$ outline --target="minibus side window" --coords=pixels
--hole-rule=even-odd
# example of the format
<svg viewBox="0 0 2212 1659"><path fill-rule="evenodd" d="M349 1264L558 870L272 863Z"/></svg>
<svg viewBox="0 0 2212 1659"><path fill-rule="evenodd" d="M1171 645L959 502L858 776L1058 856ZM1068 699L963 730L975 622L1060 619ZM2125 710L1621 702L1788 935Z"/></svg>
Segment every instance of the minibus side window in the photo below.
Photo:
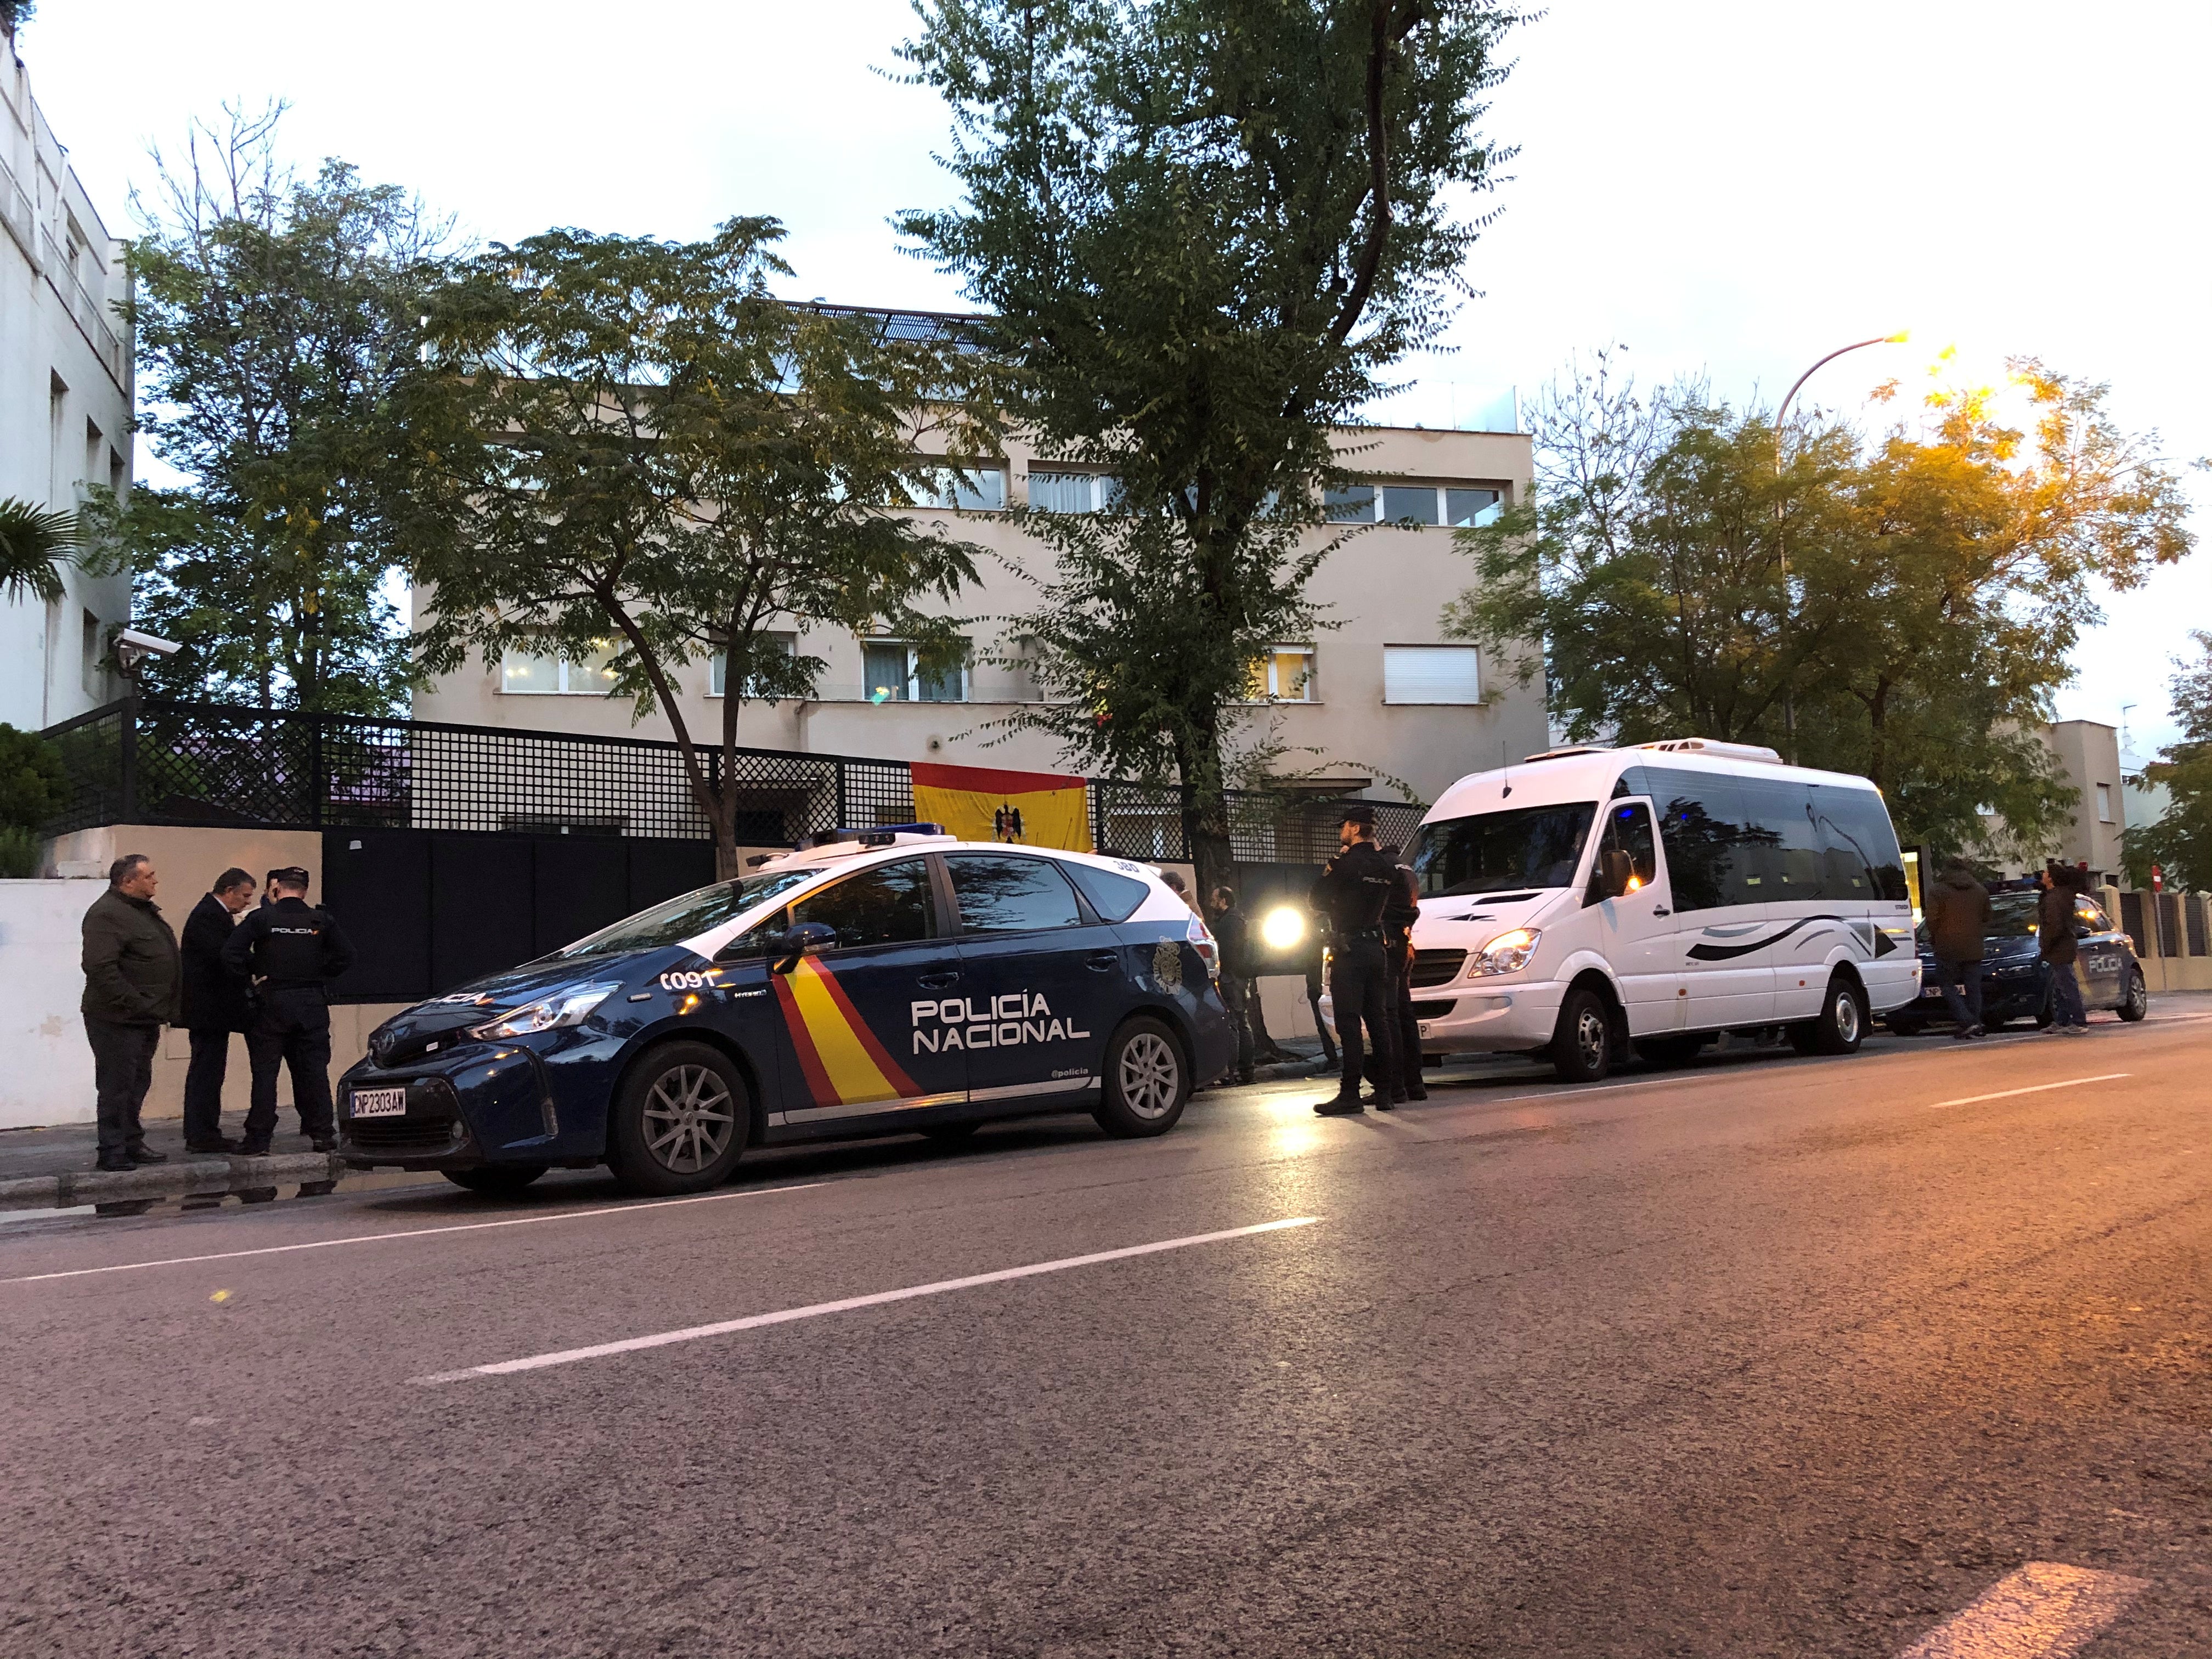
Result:
<svg viewBox="0 0 2212 1659"><path fill-rule="evenodd" d="M1904 900L1908 897L1901 852L1881 798L1875 792L1823 787L1817 791L1818 825L1830 899Z"/></svg>
<svg viewBox="0 0 2212 1659"><path fill-rule="evenodd" d="M1741 779L1736 781L1756 833L1751 855L1756 880L1745 902L1774 902L1848 896L1826 894L1820 849L1812 812L1810 786L1793 781Z"/></svg>
<svg viewBox="0 0 2212 1659"><path fill-rule="evenodd" d="M1729 777L1665 768L1632 768L1627 780L1632 790L1641 785L1659 806L1661 840L1665 850L1676 913L1759 901L1765 897L1763 883L1750 885L1745 878L1760 873L1749 866L1754 848L1765 838L1744 823L1741 794Z"/></svg>

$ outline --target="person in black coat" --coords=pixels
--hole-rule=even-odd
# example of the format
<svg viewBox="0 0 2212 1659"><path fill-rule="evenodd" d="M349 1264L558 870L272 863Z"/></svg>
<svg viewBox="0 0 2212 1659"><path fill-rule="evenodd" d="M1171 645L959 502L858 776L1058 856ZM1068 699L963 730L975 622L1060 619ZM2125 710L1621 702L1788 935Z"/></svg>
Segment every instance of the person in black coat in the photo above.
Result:
<svg viewBox="0 0 2212 1659"><path fill-rule="evenodd" d="M1330 992L1341 1057L1340 1089L1334 1098L1315 1104L1317 1115L1358 1114L1364 1107L1359 1091L1365 1059L1362 1027L1379 1062L1372 1103L1381 1110L1391 1110L1400 1086L1395 1012L1388 1004L1382 912L1398 886L1397 863L1383 855L1375 841L1375 811L1371 805L1355 802L1345 807L1340 833L1342 849L1312 888L1309 904L1328 919L1330 936Z"/></svg>
<svg viewBox="0 0 2212 1659"><path fill-rule="evenodd" d="M269 873L275 902L258 910L237 927L222 948L222 964L242 982L250 978L258 1000L246 1037L252 1084L242 1155L266 1156L276 1121L276 1086L280 1066L289 1071L302 1128L316 1151L334 1151L336 1130L328 1070L331 1047L325 988L356 960L353 949L333 918L305 902L310 878L305 868L292 866Z"/></svg>
<svg viewBox="0 0 2212 1659"><path fill-rule="evenodd" d="M221 1100L231 1035L246 1030L249 1015L244 984L223 966L221 953L240 915L253 902L257 883L246 871L234 867L225 870L186 918L181 938L181 1009L178 1023L188 1032L190 1059L184 1089L184 1133L188 1152L230 1153L239 1151L239 1143L221 1134Z"/></svg>

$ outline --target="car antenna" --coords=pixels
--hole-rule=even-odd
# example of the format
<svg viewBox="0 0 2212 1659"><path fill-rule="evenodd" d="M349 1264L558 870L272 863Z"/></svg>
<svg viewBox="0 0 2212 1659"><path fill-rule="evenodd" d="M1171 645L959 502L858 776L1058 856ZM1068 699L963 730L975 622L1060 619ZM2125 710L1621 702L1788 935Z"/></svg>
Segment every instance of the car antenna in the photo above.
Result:
<svg viewBox="0 0 2212 1659"><path fill-rule="evenodd" d="M1504 782L1500 799L1509 797L1512 792L1510 776L1509 747L1506 741L1501 738L1501 765L1504 772Z"/></svg>

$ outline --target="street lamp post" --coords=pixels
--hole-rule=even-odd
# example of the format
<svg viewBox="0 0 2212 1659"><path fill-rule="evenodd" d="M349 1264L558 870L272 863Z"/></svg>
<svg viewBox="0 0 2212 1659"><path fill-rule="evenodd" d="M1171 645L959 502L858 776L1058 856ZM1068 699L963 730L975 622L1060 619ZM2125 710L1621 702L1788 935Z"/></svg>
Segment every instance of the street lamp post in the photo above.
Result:
<svg viewBox="0 0 2212 1659"><path fill-rule="evenodd" d="M1775 421L1778 482L1783 472L1782 441L1788 412L1799 391L1819 368L1849 352L1882 343L1900 343L1908 340L1908 332L1903 331L1856 342L1828 353L1808 368L1793 383L1779 405ZM1777 500L1777 544L1779 568L1784 585L1784 629L1786 643L1792 609L1789 587L1786 546L1783 535L1786 520L1785 503ZM1795 741L1794 690L1785 689L1784 702L1785 738L1789 750L1787 758L1793 766L1798 761Z"/></svg>

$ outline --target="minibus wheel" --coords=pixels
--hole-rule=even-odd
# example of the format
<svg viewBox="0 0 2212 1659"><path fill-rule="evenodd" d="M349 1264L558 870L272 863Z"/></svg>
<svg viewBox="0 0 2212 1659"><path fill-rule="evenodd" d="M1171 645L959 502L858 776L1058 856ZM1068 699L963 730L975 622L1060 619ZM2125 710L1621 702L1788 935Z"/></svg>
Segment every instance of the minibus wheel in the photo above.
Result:
<svg viewBox="0 0 2212 1659"><path fill-rule="evenodd" d="M1792 1046L1798 1053L1838 1055L1856 1052L1861 1045L1868 1023L1868 1012L1860 988L1844 975L1838 974L1831 977L1819 1016L1814 1021L1794 1024L1789 1032Z"/></svg>
<svg viewBox="0 0 2212 1659"><path fill-rule="evenodd" d="M1551 1056L1557 1076L1565 1083L1589 1083L1602 1080L1608 1073L1612 1060L1613 1040L1610 1012L1604 1000L1585 985L1571 988L1562 1003L1551 1047Z"/></svg>

